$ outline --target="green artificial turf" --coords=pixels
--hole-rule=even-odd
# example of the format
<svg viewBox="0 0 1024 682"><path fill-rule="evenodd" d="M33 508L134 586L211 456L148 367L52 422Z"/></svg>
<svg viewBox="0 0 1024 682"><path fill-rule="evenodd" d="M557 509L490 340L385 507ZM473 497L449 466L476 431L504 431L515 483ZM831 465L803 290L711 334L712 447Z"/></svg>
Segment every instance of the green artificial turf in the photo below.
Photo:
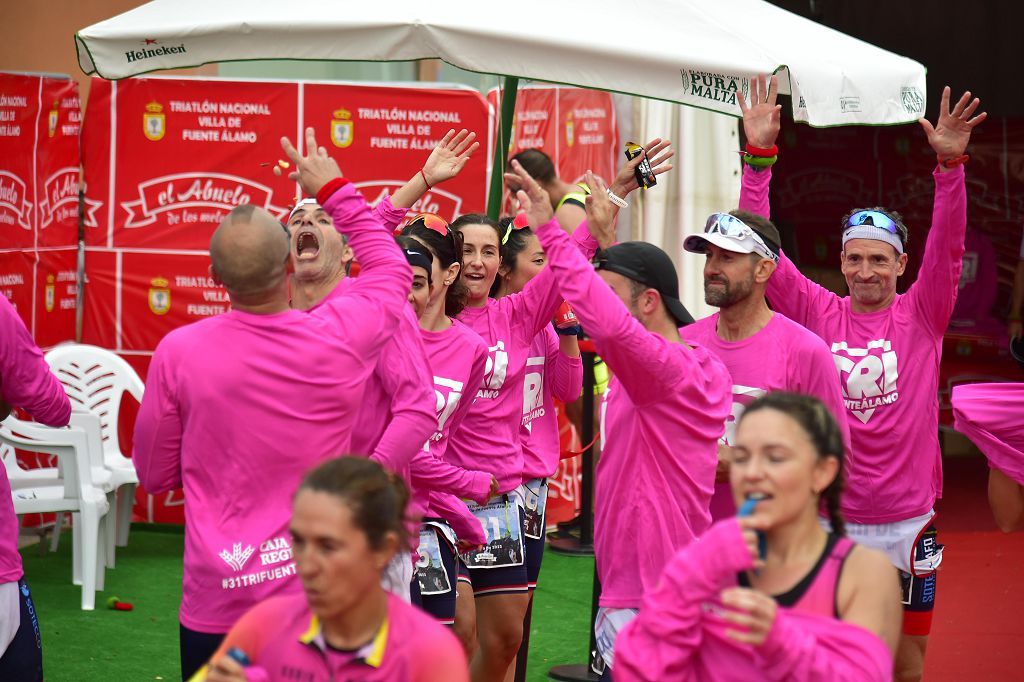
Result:
<svg viewBox="0 0 1024 682"><path fill-rule="evenodd" d="M137 525L132 530L128 547L117 549L117 566L107 570L105 590L96 594L96 611L80 611L80 588L71 583L71 534L63 536L58 551L40 556L37 546L22 549L25 571L38 610L43 640L45 678L50 682L93 680L180 680L178 652L178 609L181 592L181 558L184 539L179 528ZM534 681L547 680L547 670L554 665L586 662L593 567L593 559L563 556L547 551L534 604L527 680ZM131 613L106 609L106 599L114 595L135 605Z"/></svg>

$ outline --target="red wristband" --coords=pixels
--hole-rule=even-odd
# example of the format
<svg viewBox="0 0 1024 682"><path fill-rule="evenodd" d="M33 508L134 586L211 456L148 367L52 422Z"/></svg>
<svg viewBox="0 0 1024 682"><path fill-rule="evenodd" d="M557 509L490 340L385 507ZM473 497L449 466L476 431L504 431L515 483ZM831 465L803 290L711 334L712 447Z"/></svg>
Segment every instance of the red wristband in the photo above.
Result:
<svg viewBox="0 0 1024 682"><path fill-rule="evenodd" d="M325 183L317 193L316 198L317 203L323 206L325 203L336 191L350 182L349 180L343 177L337 177Z"/></svg>
<svg viewBox="0 0 1024 682"><path fill-rule="evenodd" d="M944 160L937 156L937 160L940 165L948 169L952 169L969 161L969 155L963 155Z"/></svg>
<svg viewBox="0 0 1024 682"><path fill-rule="evenodd" d="M422 179L428 190L433 188L432 187L429 182L428 182L422 169L421 170L420 168L419 173Z"/></svg>
<svg viewBox="0 0 1024 682"><path fill-rule="evenodd" d="M778 145L773 145L769 148L759 148L747 143L745 146L746 153L752 156L759 157L772 157L778 155Z"/></svg>

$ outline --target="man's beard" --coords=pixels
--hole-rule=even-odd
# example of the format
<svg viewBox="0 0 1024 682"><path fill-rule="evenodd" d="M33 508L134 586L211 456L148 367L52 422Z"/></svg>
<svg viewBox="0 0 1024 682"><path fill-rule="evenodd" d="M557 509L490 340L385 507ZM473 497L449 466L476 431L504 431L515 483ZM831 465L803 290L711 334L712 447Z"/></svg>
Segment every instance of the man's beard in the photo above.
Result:
<svg viewBox="0 0 1024 682"><path fill-rule="evenodd" d="M727 308L749 297L753 289L754 279L752 275L749 279L732 284L728 280L717 278L705 279L704 285L705 301L708 305L720 308ZM709 283L719 283L724 286L713 288L709 287Z"/></svg>

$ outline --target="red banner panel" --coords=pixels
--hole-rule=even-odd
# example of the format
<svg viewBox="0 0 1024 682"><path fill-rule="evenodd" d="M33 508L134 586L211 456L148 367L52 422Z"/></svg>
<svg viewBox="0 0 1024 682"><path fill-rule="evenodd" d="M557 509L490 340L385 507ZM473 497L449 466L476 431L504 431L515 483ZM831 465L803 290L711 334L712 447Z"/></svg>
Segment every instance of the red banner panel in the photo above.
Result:
<svg viewBox="0 0 1024 682"><path fill-rule="evenodd" d="M538 149L548 155L554 163L560 179L572 183L584 181L586 171L590 170L610 183L621 162L625 160L620 147L616 115L611 93L568 87L531 86L518 90L509 157L527 149ZM498 89L488 92L488 100L497 111L500 107ZM505 199L506 207L509 198L506 192Z"/></svg>
<svg viewBox="0 0 1024 682"><path fill-rule="evenodd" d="M43 79L41 95L42 109L38 118L38 144L36 156L36 183L38 202L38 247L73 246L78 244L79 195L79 137L82 115L77 83L72 80Z"/></svg>
<svg viewBox="0 0 1024 682"><path fill-rule="evenodd" d="M38 261L36 267L36 293L35 297L36 325L35 341L42 347L49 347L74 338L78 284L77 279L77 247L68 247L63 249L44 250L38 251Z"/></svg>
<svg viewBox="0 0 1024 682"><path fill-rule="evenodd" d="M32 322L34 253L27 251L0 251L0 293L8 298L21 317L26 326L31 330Z"/></svg>
<svg viewBox="0 0 1024 682"><path fill-rule="evenodd" d="M410 210L412 214L423 212L436 213L450 221L460 214L485 211L488 150L489 110L481 95L470 89L440 89L318 84L304 84L303 89L303 127L313 127L319 140L339 162L343 171L372 203L395 191L420 170L431 151L449 130L463 128L476 133L481 146L457 177L428 191Z"/></svg>
<svg viewBox="0 0 1024 682"><path fill-rule="evenodd" d="M34 76L0 73L0 248L35 248L35 210L37 203L35 192L34 154L36 146L36 127L39 114L39 102L42 79Z"/></svg>

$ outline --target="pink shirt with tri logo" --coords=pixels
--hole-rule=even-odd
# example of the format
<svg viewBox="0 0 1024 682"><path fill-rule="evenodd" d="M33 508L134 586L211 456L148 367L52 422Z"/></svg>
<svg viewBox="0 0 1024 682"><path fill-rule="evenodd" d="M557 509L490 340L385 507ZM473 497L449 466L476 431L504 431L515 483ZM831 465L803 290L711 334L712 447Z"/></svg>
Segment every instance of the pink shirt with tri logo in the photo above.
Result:
<svg viewBox="0 0 1024 682"><path fill-rule="evenodd" d="M731 406L730 378L722 362L704 347L673 343L643 327L555 223L545 224L536 233L548 257L548 265L539 277L549 271L556 275L564 298L571 305L614 376L605 395L602 424L602 454L595 476L595 557L602 588L600 606L611 608L639 608L645 589L653 588L670 556L705 531L710 524L709 505L714 485L718 442Z"/></svg>
<svg viewBox="0 0 1024 682"><path fill-rule="evenodd" d="M582 390L583 370L581 358L564 355L560 349L559 336L549 324L534 340L527 363L527 372L524 384L524 397L521 435L523 443L524 471L524 481L552 476L557 469L561 454L557 415L554 406L554 397L566 403L578 399Z"/></svg>
<svg viewBox="0 0 1024 682"><path fill-rule="evenodd" d="M360 681L365 682L469 682L468 666L462 649L454 635L428 615L393 595L388 595L388 613L375 638L356 651L343 651L333 648L326 642L318 619L310 611L303 595L276 597L263 602L247 613L233 626L213 659L217 660L233 647L244 651L251 662L247 677L266 681L299 680L306 682Z"/></svg>
<svg viewBox="0 0 1024 682"><path fill-rule="evenodd" d="M549 268L545 268L525 286L521 292L497 299L488 299L485 306L465 308L457 317L483 338L488 347L488 361L482 385L476 395L476 401L466 417L462 427L450 437L448 460L462 468L494 472L499 484L499 492L506 493L519 486L523 479L523 456L520 432L523 403L523 390L527 359L535 337L550 322L562 301L556 282ZM585 220L573 234L575 245L588 258L595 254L598 244L590 234ZM553 219L546 224L558 227L558 222Z"/></svg>
<svg viewBox="0 0 1024 682"><path fill-rule="evenodd" d="M829 345L841 384L852 439L842 511L851 522L880 525L928 514L942 490L941 454L938 441L938 383L943 337L955 304L962 263L966 225L966 195L963 165L948 172L934 171L935 190L933 215L917 279L905 294L897 294L889 308L871 313L853 313L849 297L840 297L803 276L784 254L768 285L768 297L773 308L811 330ZM772 171L753 172L749 167L744 170L740 208L769 217L768 189Z"/></svg>
<svg viewBox="0 0 1024 682"><path fill-rule="evenodd" d="M776 312L767 325L752 336L738 341L724 341L717 333L719 312L680 329L680 334L684 340L709 348L725 365L732 379L732 413L727 421L723 440L728 446L733 444L738 420L749 403L769 392L784 390L813 396L822 401L837 419L843 434L844 443L848 450L850 440L846 413L831 353L823 341L805 328ZM711 506L712 518L716 520L734 515L736 511L728 482L717 484Z"/></svg>
<svg viewBox="0 0 1024 682"><path fill-rule="evenodd" d="M287 527L291 514L291 499L305 471L326 459L348 452L365 385L386 340L393 332L406 307L412 273L392 237L384 231L350 183L337 190L323 206L347 235L362 264L362 272L346 293L310 313L294 310L261 316L234 310L172 331L157 345L148 374L146 391L134 430L134 461L142 486L152 494L184 486L186 510L183 592L180 620L185 627L202 632L225 632L250 607L269 596L299 589Z"/></svg>
<svg viewBox="0 0 1024 682"><path fill-rule="evenodd" d="M71 405L63 387L50 370L43 356L17 312L6 297L0 292L0 398L11 406L24 409L37 421L48 426L64 426L69 422ZM14 512L10 483L5 472L0 479L0 584L19 580L23 575L21 558L18 549L18 519Z"/></svg>

